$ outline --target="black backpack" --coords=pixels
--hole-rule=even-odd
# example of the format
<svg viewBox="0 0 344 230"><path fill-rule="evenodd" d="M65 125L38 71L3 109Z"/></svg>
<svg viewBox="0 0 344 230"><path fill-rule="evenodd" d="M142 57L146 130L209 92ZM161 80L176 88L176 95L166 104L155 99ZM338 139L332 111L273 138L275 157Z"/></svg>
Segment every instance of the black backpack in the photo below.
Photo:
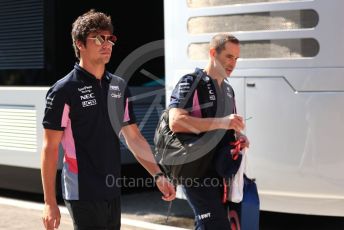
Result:
<svg viewBox="0 0 344 230"><path fill-rule="evenodd" d="M179 133L173 133L169 127L169 110L167 109L162 112L154 136L154 143L155 147L154 152L155 158L161 169L174 184L189 184L195 182L195 179L204 177L209 168L209 164L212 164L213 154L214 150L208 151L203 155L201 151L205 149L206 143L203 143L204 139L200 138L205 134ZM190 91L186 97L190 96L197 86L201 78L201 74L197 75L194 73L188 75L196 77Z"/></svg>

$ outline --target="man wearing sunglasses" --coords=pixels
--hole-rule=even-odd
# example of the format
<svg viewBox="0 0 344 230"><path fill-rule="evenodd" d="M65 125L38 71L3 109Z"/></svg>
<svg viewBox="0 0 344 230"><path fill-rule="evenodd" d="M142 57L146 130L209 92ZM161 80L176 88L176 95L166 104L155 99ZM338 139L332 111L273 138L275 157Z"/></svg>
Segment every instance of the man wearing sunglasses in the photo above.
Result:
<svg viewBox="0 0 344 230"><path fill-rule="evenodd" d="M124 80L106 71L104 66L109 62L112 52L112 48L117 39L113 34L113 29L111 18L102 13L92 10L77 18L73 25L72 34L74 50L79 62L70 73L58 81L51 87L46 96L46 107L43 121L44 133L41 167L45 204L43 215L43 222L46 229L53 229L58 227L60 222L60 212L56 202L55 185L59 143L63 144L64 160L62 175L62 185L63 197L72 218L75 229L120 229L120 185L118 181L120 177L120 148L118 135L122 133L128 146L138 160L154 178L158 187L163 195L162 199L169 201L175 199L175 189L163 175L155 161L149 145L140 132L136 124L130 100L130 94ZM114 106L114 111L109 111L110 106ZM111 124L114 119L117 124Z"/></svg>

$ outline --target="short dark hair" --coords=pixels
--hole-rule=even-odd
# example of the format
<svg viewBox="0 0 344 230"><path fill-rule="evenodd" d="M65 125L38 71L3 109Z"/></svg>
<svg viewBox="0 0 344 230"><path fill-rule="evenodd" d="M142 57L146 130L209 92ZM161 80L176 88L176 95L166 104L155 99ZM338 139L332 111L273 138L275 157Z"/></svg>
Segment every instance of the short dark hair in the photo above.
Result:
<svg viewBox="0 0 344 230"><path fill-rule="evenodd" d="M77 58L80 59L80 52L76 45L77 40L81 41L85 46L87 37L90 33L96 32L101 30L108 31L113 34L113 27L111 19L111 17L101 12L97 12L93 9L91 9L91 10L78 17L74 22L72 26L71 36L72 36L74 50Z"/></svg>
<svg viewBox="0 0 344 230"><path fill-rule="evenodd" d="M219 53L223 50L225 49L225 44L228 42L230 42L234 44L240 44L240 42L234 35L227 33L220 33L213 36L213 37L210 42L210 46L209 44L210 49L215 49L217 53Z"/></svg>

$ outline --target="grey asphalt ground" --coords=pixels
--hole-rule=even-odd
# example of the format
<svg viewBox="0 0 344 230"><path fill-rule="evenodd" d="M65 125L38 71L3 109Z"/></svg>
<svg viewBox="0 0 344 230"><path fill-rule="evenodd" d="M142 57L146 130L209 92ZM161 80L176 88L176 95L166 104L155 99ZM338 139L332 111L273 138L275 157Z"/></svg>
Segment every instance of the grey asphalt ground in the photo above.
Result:
<svg viewBox="0 0 344 230"><path fill-rule="evenodd" d="M296 215L277 213L265 212L261 212L260 221L260 230L287 230L291 229L298 230L344 230L344 217L309 216L305 215ZM168 203L162 200L159 192L149 191L122 195L122 218L128 220L135 220L158 224L165 224L168 207ZM14 206L10 204L2 204L0 201L0 230L36 230L43 229L41 221L41 211L36 209L30 209L30 207L23 208ZM193 217L192 212L185 200L176 199L172 204L170 216L167 225L189 229L193 229ZM72 230L72 222L68 214L62 213L61 225L59 229L64 230ZM122 221L122 230L147 229L139 226L127 225ZM41 205L43 203L33 199L31 202ZM16 197L10 199L18 200L22 200ZM0 192L0 199L3 197Z"/></svg>
<svg viewBox="0 0 344 230"><path fill-rule="evenodd" d="M169 203L162 200L159 192L143 192L136 194L122 195L122 218L147 222L185 228L192 229L193 225L193 219L192 212L185 200L175 200L172 205L170 215L166 224L167 211ZM44 229L41 220L42 211L27 207L25 208L13 206L10 204L0 204L0 230L33 230ZM72 221L68 214L66 214L61 211L61 221L59 229L64 230L72 230L73 228ZM145 229L136 226L128 225L122 222L122 230ZM37 204L41 205L42 203L33 202Z"/></svg>

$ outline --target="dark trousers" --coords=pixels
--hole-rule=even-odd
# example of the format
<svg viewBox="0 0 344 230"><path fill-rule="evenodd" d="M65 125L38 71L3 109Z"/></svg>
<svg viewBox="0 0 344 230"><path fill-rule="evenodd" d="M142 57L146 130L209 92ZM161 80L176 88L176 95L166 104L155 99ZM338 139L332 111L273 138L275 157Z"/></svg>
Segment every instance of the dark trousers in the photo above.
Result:
<svg viewBox="0 0 344 230"><path fill-rule="evenodd" d="M121 214L120 197L119 197L109 201L83 201L75 200L65 201L66 206L73 220L74 230L119 230L121 225Z"/></svg>
<svg viewBox="0 0 344 230"><path fill-rule="evenodd" d="M195 215L195 230L230 230L230 224L228 216L228 205L222 203L223 191L223 186L208 186L205 184L199 184L199 186L194 186L190 187L186 186L183 186L183 189L187 198L188 202L192 209Z"/></svg>

